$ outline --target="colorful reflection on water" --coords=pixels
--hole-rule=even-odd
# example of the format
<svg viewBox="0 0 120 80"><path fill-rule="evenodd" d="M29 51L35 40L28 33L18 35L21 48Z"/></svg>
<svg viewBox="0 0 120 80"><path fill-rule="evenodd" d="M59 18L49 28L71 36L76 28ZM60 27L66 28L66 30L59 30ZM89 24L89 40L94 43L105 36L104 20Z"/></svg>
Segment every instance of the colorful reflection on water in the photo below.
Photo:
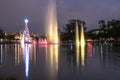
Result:
<svg viewBox="0 0 120 80"><path fill-rule="evenodd" d="M113 80L120 79L119 75L120 73L120 58L119 60L120 52L120 47L114 47L107 45L102 44L96 45L91 44L93 43L86 43L86 46L84 47L72 45L67 46L59 45L53 45L55 44L47 45L39 45L25 44L23 49L20 44L0 44L0 78L3 77L5 78L10 77L14 77L18 80L67 80L65 79L72 80L82 80L86 79L86 80L90 79L97 80L95 79L106 80L104 79Z"/></svg>
<svg viewBox="0 0 120 80"><path fill-rule="evenodd" d="M87 49L88 47L87 52L89 57L92 57L93 51L93 47L92 43L87 43Z"/></svg>
<svg viewBox="0 0 120 80"><path fill-rule="evenodd" d="M25 44L24 47L24 57L25 69L25 73L27 79L29 75L29 61L30 53L29 52L30 48L29 44Z"/></svg>

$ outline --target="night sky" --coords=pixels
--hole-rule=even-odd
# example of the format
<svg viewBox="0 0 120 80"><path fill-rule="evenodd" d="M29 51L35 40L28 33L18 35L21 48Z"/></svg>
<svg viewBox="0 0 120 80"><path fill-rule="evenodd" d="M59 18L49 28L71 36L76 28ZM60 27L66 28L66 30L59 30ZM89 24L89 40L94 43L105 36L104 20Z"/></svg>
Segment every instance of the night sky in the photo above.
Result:
<svg viewBox="0 0 120 80"><path fill-rule="evenodd" d="M120 0L56 0L57 6L58 23L59 27L60 27L64 26L67 22L68 20L73 19L79 19L85 21L86 23L87 30L89 30L94 29L99 27L98 22L100 20L110 20L114 18L115 19L120 19ZM11 32L17 31L18 32L23 30L24 28L24 19L27 18L29 19L29 26L30 32L37 32L41 34L44 34L44 29L45 25L47 10L49 2L49 0L0 0L0 29L1 27L4 31Z"/></svg>

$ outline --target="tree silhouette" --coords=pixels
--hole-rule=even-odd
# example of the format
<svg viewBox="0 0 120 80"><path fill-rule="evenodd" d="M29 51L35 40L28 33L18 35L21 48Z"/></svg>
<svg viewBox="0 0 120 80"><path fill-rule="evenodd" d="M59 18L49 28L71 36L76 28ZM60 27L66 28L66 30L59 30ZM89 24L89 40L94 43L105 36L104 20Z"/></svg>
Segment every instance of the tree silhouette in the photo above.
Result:
<svg viewBox="0 0 120 80"><path fill-rule="evenodd" d="M74 41L75 37L75 33L76 25L76 20L78 23L79 31L82 23L84 27L85 25L85 22L81 20L76 19L78 20L74 19L71 19L73 20L69 20L67 24L64 26L63 30L64 30L61 34L61 38L63 41L72 40ZM86 31L86 27L83 28L85 28Z"/></svg>
<svg viewBox="0 0 120 80"><path fill-rule="evenodd" d="M100 29L106 29L106 25L104 20L101 20L99 21Z"/></svg>
<svg viewBox="0 0 120 80"><path fill-rule="evenodd" d="M2 29L0 27L0 38L4 38L4 33Z"/></svg>
<svg viewBox="0 0 120 80"><path fill-rule="evenodd" d="M120 20L111 19L113 20L109 21L108 22L108 26L111 33L112 37L116 38L120 38L120 34L119 36L120 32Z"/></svg>

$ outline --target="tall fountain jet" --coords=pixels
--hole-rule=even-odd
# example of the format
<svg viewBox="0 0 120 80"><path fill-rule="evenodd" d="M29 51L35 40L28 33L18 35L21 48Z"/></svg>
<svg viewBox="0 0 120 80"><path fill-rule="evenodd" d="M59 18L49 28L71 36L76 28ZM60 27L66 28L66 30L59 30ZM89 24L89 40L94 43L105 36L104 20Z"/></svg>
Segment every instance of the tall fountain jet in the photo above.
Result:
<svg viewBox="0 0 120 80"><path fill-rule="evenodd" d="M81 26L81 41L80 39L81 43L81 63L84 68L85 62L84 64L85 60L85 42L84 31L84 27L82 23Z"/></svg>
<svg viewBox="0 0 120 80"><path fill-rule="evenodd" d="M84 37L84 26L83 26L83 23L81 23L81 29L80 30L78 29L78 22L76 21L76 36L75 39L76 39L76 63L77 63L77 67L79 67L79 59L80 59L80 56L81 56L81 65L84 67L85 64L84 61L86 60L84 58L85 58L85 37ZM80 55L80 51L81 51L81 55ZM79 32L79 31L81 31Z"/></svg>
<svg viewBox="0 0 120 80"><path fill-rule="evenodd" d="M81 27L81 46L85 46L85 42L84 31L84 27L82 22Z"/></svg>
<svg viewBox="0 0 120 80"><path fill-rule="evenodd" d="M78 26L78 22L76 20L76 45L78 46L80 42L79 39L79 33Z"/></svg>
<svg viewBox="0 0 120 80"><path fill-rule="evenodd" d="M76 20L76 38L75 36L76 40L75 38L77 47L79 45L84 46L85 44L84 29L83 23L81 23L81 27L80 36L79 33L78 26L78 22Z"/></svg>
<svg viewBox="0 0 120 80"><path fill-rule="evenodd" d="M75 23L76 27L76 38L75 36L76 44L76 57L77 69L79 66L79 61L80 57L79 59L80 55L79 51L80 47L80 42L79 35L78 22L76 19L76 25Z"/></svg>
<svg viewBox="0 0 120 80"><path fill-rule="evenodd" d="M47 19L46 23L47 21L46 25L47 24L46 28L46 32L48 37L48 42L51 43L59 43L58 38L58 30L57 17L56 5L56 1L54 0L50 0L50 3L48 8Z"/></svg>

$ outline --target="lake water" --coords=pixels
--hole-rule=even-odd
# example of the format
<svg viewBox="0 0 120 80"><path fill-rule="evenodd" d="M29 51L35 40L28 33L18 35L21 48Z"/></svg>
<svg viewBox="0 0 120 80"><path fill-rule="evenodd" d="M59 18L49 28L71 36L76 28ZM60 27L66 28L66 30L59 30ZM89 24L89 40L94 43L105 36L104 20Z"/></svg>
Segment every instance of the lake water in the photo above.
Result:
<svg viewBox="0 0 120 80"><path fill-rule="evenodd" d="M38 45L26 44L23 46L19 44L0 44L0 79L13 78L14 78L17 80L120 80L120 47L113 47L112 44L106 45L98 44L100 45L92 45L91 43L87 43L85 47L86 48L76 47L74 46L76 45Z"/></svg>

